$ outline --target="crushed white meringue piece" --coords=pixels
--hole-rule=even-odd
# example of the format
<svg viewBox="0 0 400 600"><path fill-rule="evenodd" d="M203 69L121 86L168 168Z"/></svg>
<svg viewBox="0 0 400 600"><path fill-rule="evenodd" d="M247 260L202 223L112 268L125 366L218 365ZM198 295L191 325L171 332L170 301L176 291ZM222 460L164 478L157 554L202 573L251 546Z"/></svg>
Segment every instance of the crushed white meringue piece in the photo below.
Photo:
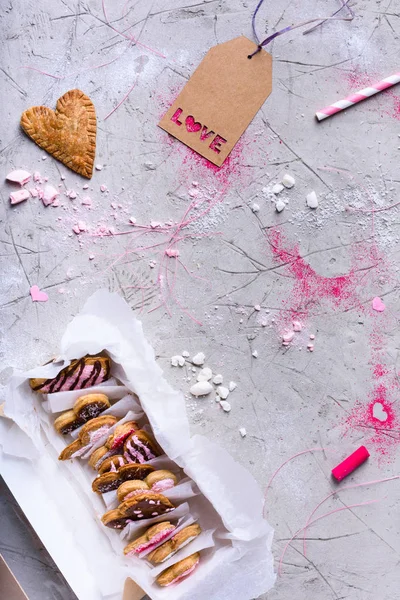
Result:
<svg viewBox="0 0 400 600"><path fill-rule="evenodd" d="M260 208L260 207L257 203L253 203L251 207L252 212L255 213L259 212Z"/></svg>
<svg viewBox="0 0 400 600"><path fill-rule="evenodd" d="M220 402L220 406L222 407L225 412L229 412L231 411L231 407L230 403L224 400L221 400Z"/></svg>
<svg viewBox="0 0 400 600"><path fill-rule="evenodd" d="M221 385L216 390L216 392L219 396L221 398L224 400L228 397L229 393L229 389Z"/></svg>
<svg viewBox="0 0 400 600"><path fill-rule="evenodd" d="M255 349L252 353L252 355L254 358L258 358L258 351L256 350Z"/></svg>
<svg viewBox="0 0 400 600"><path fill-rule="evenodd" d="M200 381L195 384L190 388L190 392L193 396L198 397L207 395L213 390L213 386L207 381Z"/></svg>
<svg viewBox="0 0 400 600"><path fill-rule="evenodd" d="M247 433L246 428L245 429L244 427L239 429L239 432L242 438L246 437Z"/></svg>
<svg viewBox="0 0 400 600"><path fill-rule="evenodd" d="M276 195L282 192L284 188L284 186L282 184L278 183L272 187L272 193Z"/></svg>
<svg viewBox="0 0 400 600"><path fill-rule="evenodd" d="M287 173L283 176L281 183L287 188L291 188L295 185L295 181L294 177Z"/></svg>
<svg viewBox="0 0 400 600"><path fill-rule="evenodd" d="M187 351L185 349L182 353L182 356L186 358L188 358L190 355L191 354Z"/></svg>
<svg viewBox="0 0 400 600"><path fill-rule="evenodd" d="M315 191L313 191L307 195L306 203L309 208L314 209L318 208L319 202L318 204L318 199L316 194Z"/></svg>
<svg viewBox="0 0 400 600"><path fill-rule="evenodd" d="M282 342L285 343L289 343L293 340L295 335L295 331L286 331L282 336Z"/></svg>
<svg viewBox="0 0 400 600"><path fill-rule="evenodd" d="M201 370L197 377L197 381L209 381L212 377L212 371L210 368L206 367L202 369Z"/></svg>
<svg viewBox="0 0 400 600"><path fill-rule="evenodd" d="M276 210L278 213L282 212L285 208L286 206L283 200L279 199L276 203L275 206Z"/></svg>
<svg viewBox="0 0 400 600"><path fill-rule="evenodd" d="M213 383L216 385L222 384L223 380L223 378L222 374L217 374L213 379Z"/></svg>
<svg viewBox="0 0 400 600"><path fill-rule="evenodd" d="M228 388L230 392L234 391L237 387L237 383L233 381L230 381L228 387Z"/></svg>
<svg viewBox="0 0 400 600"><path fill-rule="evenodd" d="M202 352L198 352L192 359L192 361L194 365L201 366L204 364L205 360L205 354Z"/></svg>
<svg viewBox="0 0 400 600"><path fill-rule="evenodd" d="M178 367L182 367L185 365L185 361L186 362L184 357L180 355L176 355L171 357L171 365L175 367L180 366Z"/></svg>

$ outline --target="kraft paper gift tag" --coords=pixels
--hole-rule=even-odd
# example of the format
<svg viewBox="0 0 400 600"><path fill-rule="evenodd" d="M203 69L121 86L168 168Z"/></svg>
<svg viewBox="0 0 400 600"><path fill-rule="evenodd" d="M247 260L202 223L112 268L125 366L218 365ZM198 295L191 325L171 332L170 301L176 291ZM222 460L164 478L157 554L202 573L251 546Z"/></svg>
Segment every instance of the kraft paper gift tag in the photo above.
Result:
<svg viewBox="0 0 400 600"><path fill-rule="evenodd" d="M221 166L272 90L272 56L262 49L251 58L247 57L257 48L256 44L245 37L241 36L210 49L173 104L158 124L163 129L197 152L215 165Z"/></svg>

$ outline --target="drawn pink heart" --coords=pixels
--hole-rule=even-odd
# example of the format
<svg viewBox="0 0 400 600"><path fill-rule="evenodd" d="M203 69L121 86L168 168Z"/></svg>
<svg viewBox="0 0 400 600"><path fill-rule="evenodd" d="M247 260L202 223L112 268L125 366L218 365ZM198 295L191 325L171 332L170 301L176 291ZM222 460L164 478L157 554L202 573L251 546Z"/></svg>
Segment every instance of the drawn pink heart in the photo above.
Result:
<svg viewBox="0 0 400 600"><path fill-rule="evenodd" d="M41 291L37 285L35 285L30 288L30 294L33 302L44 302L48 301L48 296L45 292Z"/></svg>
<svg viewBox="0 0 400 600"><path fill-rule="evenodd" d="M199 132L202 127L201 123L199 122L195 122L194 117L190 115L186 118L185 123L188 132Z"/></svg>
<svg viewBox="0 0 400 600"><path fill-rule="evenodd" d="M378 312L382 312L384 311L386 307L382 300L378 297L375 297L372 302L372 306L374 310Z"/></svg>

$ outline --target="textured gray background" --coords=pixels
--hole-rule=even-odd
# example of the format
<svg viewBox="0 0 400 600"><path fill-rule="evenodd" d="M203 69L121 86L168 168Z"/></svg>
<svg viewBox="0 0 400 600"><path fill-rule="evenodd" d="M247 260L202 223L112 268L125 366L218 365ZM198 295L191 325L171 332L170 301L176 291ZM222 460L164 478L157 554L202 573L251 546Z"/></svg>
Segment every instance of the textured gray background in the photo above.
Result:
<svg viewBox="0 0 400 600"><path fill-rule="evenodd" d="M109 17L117 29L131 31L139 40L166 55L166 59L129 43L106 24L99 0L2 0L0 12L2 66L0 70L2 118L0 153L1 175L2 350L1 383L5 384L13 368L27 368L49 359L56 351L64 327L92 292L103 285L122 294L140 315L147 335L171 383L188 392L190 369L171 369L168 359L184 350L205 352L208 366L239 384L230 398L233 412L225 415L213 400L187 400L192 429L222 443L264 486L275 469L292 454L321 444L336 454L318 452L298 458L278 476L269 494L268 519L275 528L274 553L278 559L286 540L304 523L316 504L333 489L329 476L330 467L364 441L374 456L352 479L355 483L398 473L398 426L393 426L385 460L380 458L368 429L354 428L344 437L343 418L357 401L366 401L373 388L374 333L379 335L379 358L391 376L390 401L397 402L396 367L398 351L398 208L377 214L372 227L371 213L345 213L346 204L369 210L372 200L380 207L397 202L400 135L398 92L391 90L319 125L312 119L315 110L356 90L358 84L398 71L400 2L396 0L362 0L356 3L354 22L331 22L305 37L298 32L279 38L270 48L274 58L274 92L250 126L229 165L218 176L155 125L209 47L241 34L251 37L251 14L256 2L235 0L145 0L128 2L126 20L120 19L124 2L107 1ZM400 549L397 481L380 486L344 492L321 509L321 513L380 497L381 503L338 513L310 528L307 558L303 557L301 541L294 542L286 556L283 574L267 600L398 600ZM93 204L91 211L80 204L84 181L45 154L21 133L18 119L25 108L39 103L54 107L58 96L77 86L93 99L98 115L97 162L105 166L88 184ZM373 265L363 249L354 268L365 271L355 293L358 302L337 306L314 293L301 341L287 351L280 344L278 323L292 290L291 274L275 262L265 235L269 228L277 224L317 273L329 277L345 274L354 264L355 247L376 247L380 256ZM130 215L142 223L181 219L188 204L192 181L198 181L201 194L210 198L222 193L223 203L186 233L217 234L184 240L179 246L181 262L201 279L194 279L179 264L175 285L176 299L167 300L170 314L161 304L156 282L160 257L155 250L131 252L138 244L152 245L147 237L136 243L127 236L100 238L91 235L100 224L127 232ZM32 600L74 597L2 488L0 547ZM54 185L81 193L75 202L61 195L62 208L45 208L36 198L11 209L7 200L12 187L3 180L14 167L40 171ZM281 1L266 4L258 17L259 36L291 23L329 14L339 5L339 1ZM264 189L279 180L286 171L296 176L296 186L285 195L289 205L279 216ZM47 304L32 304L28 289L35 283L50 295ZM320 208L313 215L305 205L305 196L313 188L319 196ZM372 297L381 295L389 308L379 317L370 310ZM103 119L138 79L129 99L108 119ZM77 237L70 228L83 219L91 232ZM109 62L124 52L112 65L74 75L76 71ZM305 350L309 333L316 334L314 354ZM63 79L50 78L22 66L33 66ZM181 306L203 324L199 326L184 313ZM240 439L239 427L247 427L248 437ZM258 213L251 212L254 201L261 207ZM99 192L103 183L110 192Z"/></svg>

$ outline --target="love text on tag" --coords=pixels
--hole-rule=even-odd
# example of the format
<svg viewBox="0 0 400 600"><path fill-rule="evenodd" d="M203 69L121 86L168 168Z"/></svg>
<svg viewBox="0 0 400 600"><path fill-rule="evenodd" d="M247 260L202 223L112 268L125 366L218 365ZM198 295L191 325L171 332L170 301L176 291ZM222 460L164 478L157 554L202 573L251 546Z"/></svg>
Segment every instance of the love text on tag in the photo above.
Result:
<svg viewBox="0 0 400 600"><path fill-rule="evenodd" d="M242 36L210 49L173 104L158 124L163 129L217 166L221 166L272 90L272 56L262 49L250 59L248 57L257 47L255 43Z"/></svg>

